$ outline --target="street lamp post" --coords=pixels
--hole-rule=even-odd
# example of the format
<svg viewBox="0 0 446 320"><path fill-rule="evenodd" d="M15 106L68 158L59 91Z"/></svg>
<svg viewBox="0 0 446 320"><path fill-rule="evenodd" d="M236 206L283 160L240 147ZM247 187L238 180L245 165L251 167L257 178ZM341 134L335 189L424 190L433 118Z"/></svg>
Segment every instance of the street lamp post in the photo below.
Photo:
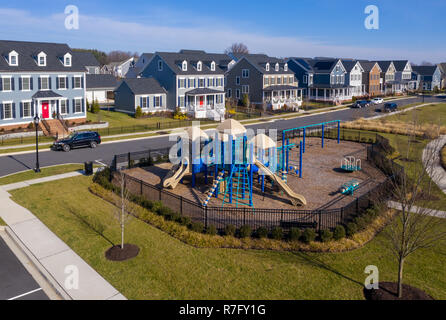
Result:
<svg viewBox="0 0 446 320"><path fill-rule="evenodd" d="M36 131L36 166L34 171L37 173L39 173L41 172L39 162L39 158L38 141L38 128L39 122L40 120L38 115L37 114L34 118L34 123Z"/></svg>

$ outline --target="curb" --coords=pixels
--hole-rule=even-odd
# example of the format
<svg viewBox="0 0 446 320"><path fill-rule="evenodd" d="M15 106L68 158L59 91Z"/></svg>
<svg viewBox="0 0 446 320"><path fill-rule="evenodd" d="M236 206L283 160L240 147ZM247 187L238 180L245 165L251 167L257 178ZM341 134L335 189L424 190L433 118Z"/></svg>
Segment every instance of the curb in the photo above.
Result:
<svg viewBox="0 0 446 320"><path fill-rule="evenodd" d="M58 283L44 267L39 263L37 259L22 242L15 234L10 227L4 227L4 229L9 238L13 241L22 252L31 262L39 272L41 275L51 286L63 300L73 300Z"/></svg>

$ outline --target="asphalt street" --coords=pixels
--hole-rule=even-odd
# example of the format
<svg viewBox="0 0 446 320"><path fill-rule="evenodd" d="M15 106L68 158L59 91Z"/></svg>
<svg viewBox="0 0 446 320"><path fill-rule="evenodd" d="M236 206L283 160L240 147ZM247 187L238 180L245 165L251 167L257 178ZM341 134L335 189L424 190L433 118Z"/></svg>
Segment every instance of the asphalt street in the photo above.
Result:
<svg viewBox="0 0 446 320"><path fill-rule="evenodd" d="M41 167L69 163L82 163L86 161L94 161L98 160L106 164L110 164L115 154L119 154L146 150L150 149L163 148L173 145L169 140L168 136L160 136L145 139L107 144L103 144L94 149L89 148L73 150L67 153L60 151L53 151L41 152L39 158ZM245 126L253 129L275 129L280 130L287 129L334 120L349 121L362 117L366 118L381 114L377 111L383 106L381 105L360 109L348 109L308 116L300 117L294 119L282 120L278 119L273 122L266 122ZM35 166L35 153L24 154L11 156L0 156L0 176L2 176L21 171L34 168ZM409 104L417 102L423 102L421 96L416 98L408 98L395 101L400 107ZM446 102L446 96L425 96L424 102Z"/></svg>
<svg viewBox="0 0 446 320"><path fill-rule="evenodd" d="M10 249L2 238L0 236L0 255L1 259L0 266L0 300L50 300L44 292L39 285L29 273Z"/></svg>

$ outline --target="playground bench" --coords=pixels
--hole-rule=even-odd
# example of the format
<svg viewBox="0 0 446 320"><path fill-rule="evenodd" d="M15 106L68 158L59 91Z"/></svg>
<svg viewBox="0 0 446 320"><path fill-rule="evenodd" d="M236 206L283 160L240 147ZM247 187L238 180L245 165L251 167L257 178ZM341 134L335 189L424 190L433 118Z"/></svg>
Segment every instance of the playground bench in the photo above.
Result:
<svg viewBox="0 0 446 320"><path fill-rule="evenodd" d="M281 221L280 224L281 228L285 228L289 229L294 228L301 228L299 229L308 228L317 228L317 223L316 221L310 222L285 221Z"/></svg>

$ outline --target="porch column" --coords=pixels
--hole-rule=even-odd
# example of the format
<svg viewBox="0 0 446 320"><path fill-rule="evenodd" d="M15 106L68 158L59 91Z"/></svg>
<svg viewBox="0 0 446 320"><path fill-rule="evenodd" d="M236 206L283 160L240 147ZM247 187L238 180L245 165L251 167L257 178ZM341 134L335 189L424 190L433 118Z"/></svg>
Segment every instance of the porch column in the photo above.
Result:
<svg viewBox="0 0 446 320"><path fill-rule="evenodd" d="M324 100L326 101L327 100L326 93L326 89L324 89Z"/></svg>
<svg viewBox="0 0 446 320"><path fill-rule="evenodd" d="M316 100L318 100L318 89L315 89L316 93Z"/></svg>
<svg viewBox="0 0 446 320"><path fill-rule="evenodd" d="M197 96L195 94L194 99L194 111L196 111L196 110L197 98L196 100Z"/></svg>

